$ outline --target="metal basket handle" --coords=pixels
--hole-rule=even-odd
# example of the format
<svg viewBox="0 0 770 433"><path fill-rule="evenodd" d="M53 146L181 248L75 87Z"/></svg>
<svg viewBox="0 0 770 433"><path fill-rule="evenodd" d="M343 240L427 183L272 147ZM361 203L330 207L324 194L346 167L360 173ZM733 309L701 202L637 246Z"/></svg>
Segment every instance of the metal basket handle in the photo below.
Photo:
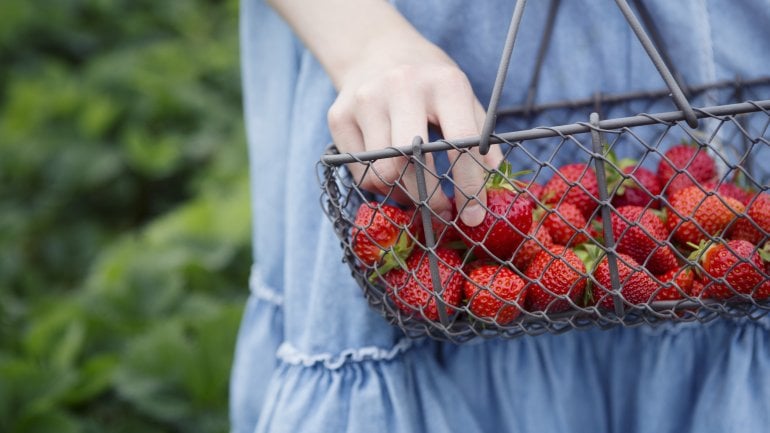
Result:
<svg viewBox="0 0 770 433"><path fill-rule="evenodd" d="M698 122L696 115L680 86L654 44L631 9L626 0L615 0L615 2L661 76L671 93L672 98L676 106L682 111L685 122L692 128L697 128ZM516 0L511 21L508 31L486 115L479 142L479 152L483 155L489 151L490 138L496 125L498 106L506 78L512 52L518 31L526 4L526 0ZM527 98L528 104L534 100L533 86L536 87L540 68L549 40L559 0L552 0L545 32L539 51L536 67ZM649 18L645 14L645 19L649 22ZM646 9L642 12L647 13Z"/></svg>

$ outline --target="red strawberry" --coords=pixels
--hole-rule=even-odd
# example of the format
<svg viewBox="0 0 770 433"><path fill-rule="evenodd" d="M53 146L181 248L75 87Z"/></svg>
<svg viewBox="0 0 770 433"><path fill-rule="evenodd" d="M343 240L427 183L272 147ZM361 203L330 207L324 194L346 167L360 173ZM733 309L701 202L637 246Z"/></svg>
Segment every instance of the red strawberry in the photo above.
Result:
<svg viewBox="0 0 770 433"><path fill-rule="evenodd" d="M451 220L446 222L434 215L431 215L431 225L433 232L436 245L445 245L456 242L461 241L461 237L455 225L450 222L455 219L457 214L456 209L453 204L452 209ZM422 216L420 210L414 210L410 227L410 231L419 242L425 245L425 234L422 222Z"/></svg>
<svg viewBox="0 0 770 433"><path fill-rule="evenodd" d="M532 212L534 205L526 194L515 191L507 176L510 172L510 165L504 162L501 166L502 177L498 174L492 175L486 187L487 203L487 211L484 219L478 226L472 227L467 226L460 220L457 224L465 242L470 248L476 245L482 245L485 249L477 247L473 252L478 256L485 256L488 252L500 260L510 260L514 252L523 241L532 224Z"/></svg>
<svg viewBox="0 0 770 433"><path fill-rule="evenodd" d="M762 300L766 299L770 297L770 241L765 243L763 248L758 251L761 258L765 265L763 279L764 277L764 282L751 294L754 299Z"/></svg>
<svg viewBox="0 0 770 433"><path fill-rule="evenodd" d="M733 239L743 239L755 244L762 244L770 232L770 194L764 193L758 195L751 201L748 204L745 217L741 217L732 228L730 236ZM762 230L758 231L757 226Z"/></svg>
<svg viewBox="0 0 770 433"><path fill-rule="evenodd" d="M555 244L551 236L546 228L534 220L528 235L531 237L524 241L514 255L513 259L513 263L516 268L524 272L537 254L541 251L551 249Z"/></svg>
<svg viewBox="0 0 770 433"><path fill-rule="evenodd" d="M629 178L624 180L612 199L613 206L618 207L629 205L649 207L656 209L660 208L660 202L654 197L660 195L662 187L660 182L656 174L646 168L633 166L628 166L623 169L623 173L630 176Z"/></svg>
<svg viewBox="0 0 770 433"><path fill-rule="evenodd" d="M361 204L357 211L351 236L352 251L365 266L375 266L388 261L391 269L394 261L390 248L403 260L410 254L412 246L412 240L406 233L404 229L409 225L410 217L408 213L393 206L373 202ZM381 267L383 273L388 270Z"/></svg>
<svg viewBox="0 0 770 433"><path fill-rule="evenodd" d="M676 257L668 245L662 244L668 237L668 233L662 221L652 210L637 206L623 206L612 213L611 220L617 251L629 255L638 263L643 264L652 274L661 274L678 267Z"/></svg>
<svg viewBox="0 0 770 433"><path fill-rule="evenodd" d="M767 299L770 295L770 280L766 280L752 293L752 297L757 300L762 300Z"/></svg>
<svg viewBox="0 0 770 433"><path fill-rule="evenodd" d="M524 280L508 268L492 264L481 264L473 268L468 274L468 278L464 283L464 297L468 302L468 309L479 318L494 320L498 325L505 325L519 316L520 312L519 308L509 303L523 303L524 299L519 298L525 286Z"/></svg>
<svg viewBox="0 0 770 433"><path fill-rule="evenodd" d="M552 313L568 310L571 305L567 299L556 299L565 295L575 303L582 299L586 287L585 266L573 250L560 246L555 246L549 251L540 251L527 269L525 274L533 283L528 286L527 293L527 308L532 311L546 311Z"/></svg>
<svg viewBox="0 0 770 433"><path fill-rule="evenodd" d="M714 280L712 285L705 289L703 296L708 298L725 299L732 297L737 293L750 294L764 282L763 273L764 265L756 246L745 240L732 240L725 243L717 243L707 247L700 260L707 277ZM699 255L700 250L696 250L693 254L694 258ZM722 283L716 279L724 279L727 284Z"/></svg>
<svg viewBox="0 0 770 433"><path fill-rule="evenodd" d="M692 293L694 277L694 272L688 267L682 268L673 268L664 274L657 276L657 279L664 283L668 283L672 286L661 288L654 300L658 301L673 300L678 300L683 298L682 293L689 295Z"/></svg>
<svg viewBox="0 0 770 433"><path fill-rule="evenodd" d="M536 200L540 198L543 190L543 186L533 181L514 180L513 183L517 188L521 190L529 197L533 204L533 207L536 203Z"/></svg>
<svg viewBox="0 0 770 433"><path fill-rule="evenodd" d="M716 181L711 181L703 184L703 189L707 191L713 191L724 197L731 197L741 202L742 204L747 205L756 194L756 193L748 191L735 184L727 182L724 182L718 185Z"/></svg>
<svg viewBox="0 0 770 433"><path fill-rule="evenodd" d="M699 297L704 291L707 287L711 287L707 282L696 273L693 279L693 283L690 295L694 297Z"/></svg>
<svg viewBox="0 0 770 433"><path fill-rule="evenodd" d="M549 233L556 244L567 246L567 245L574 246L588 241L586 234L577 230L585 230L588 224L584 216L576 206L568 203L562 203L556 207L554 212L547 215L544 220L543 225Z"/></svg>
<svg viewBox="0 0 770 433"><path fill-rule="evenodd" d="M649 302L659 286L647 272L630 256L619 253L616 261L620 285L620 294L627 303L636 305ZM606 255L592 273L597 284L593 284L593 300L601 308L613 310L614 306L613 296L609 292L612 288L611 277L608 259Z"/></svg>
<svg viewBox="0 0 770 433"><path fill-rule="evenodd" d="M595 217L590 223L588 230L589 237L600 242L604 239L604 232L603 221L601 217Z"/></svg>
<svg viewBox="0 0 770 433"><path fill-rule="evenodd" d="M578 163L565 165L559 168L557 173L544 185L540 199L543 203L554 206L560 203L568 203L577 207L586 219L590 219L598 205L598 183L595 172L591 167L586 164Z"/></svg>
<svg viewBox="0 0 770 433"><path fill-rule="evenodd" d="M657 173L659 181L667 196L671 196L680 190L694 185L693 178L696 183L701 184L715 180L717 176L716 165L714 159L706 153L705 149L695 146L682 143L671 148L664 153L664 158L659 162Z"/></svg>
<svg viewBox="0 0 770 433"><path fill-rule="evenodd" d="M400 267L394 268L384 275L388 295L397 307L405 313L410 314L420 311L425 318L434 321L440 320L434 293L430 269L428 253L421 251L413 254L406 260L406 270ZM462 263L460 255L454 250L437 246L435 252L437 257L439 275L443 292L440 296L443 301L450 306L458 307L461 303L462 295L463 276L459 269ZM447 307L447 315L455 313L455 308Z"/></svg>
<svg viewBox="0 0 770 433"><path fill-rule="evenodd" d="M720 234L736 217L744 212L745 208L738 200L728 197L723 198L715 195L707 195L697 186L691 186L676 192L669 200L672 212L668 212L667 227L671 233L673 240L686 244L690 243L697 244L706 239Z"/></svg>

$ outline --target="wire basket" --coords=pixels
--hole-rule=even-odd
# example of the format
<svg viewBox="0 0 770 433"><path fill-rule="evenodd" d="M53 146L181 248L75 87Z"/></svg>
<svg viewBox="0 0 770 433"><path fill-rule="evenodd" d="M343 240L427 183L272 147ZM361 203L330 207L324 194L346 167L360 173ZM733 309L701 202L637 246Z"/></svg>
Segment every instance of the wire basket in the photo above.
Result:
<svg viewBox="0 0 770 433"><path fill-rule="evenodd" d="M689 99L708 102L704 108L693 108L644 33L637 33L655 61L670 88L657 92L599 95L586 100L498 109L497 103L524 2L518 1L482 136L473 139L424 143L417 137L412 146L340 155L333 144L318 164L322 206L340 240L344 258L370 305L411 337L428 336L462 343L477 336L508 338L592 327L654 325L666 322L705 322L721 316L759 319L770 310L770 102L770 78L716 83L686 89ZM487 218L478 228L465 227L457 215L462 209L445 219L425 205L439 189L451 194L454 189L449 153L473 159L486 173ZM395 194L407 194L399 178L392 182L378 174L374 162L383 158L399 158L416 173L419 194L410 208L393 204ZM359 187L345 165L363 164L366 176L377 176L391 188L387 195L375 196ZM477 147L484 154L490 143L499 146L509 164L487 168L471 149ZM575 119L575 123L519 130L517 124L549 124L552 117ZM505 119L512 132L491 134L496 118ZM640 23L618 2L636 32ZM523 168L530 172L514 178L510 173ZM425 162L431 152L436 168ZM629 117L619 117L628 112L647 113ZM482 191L466 194L472 199Z"/></svg>

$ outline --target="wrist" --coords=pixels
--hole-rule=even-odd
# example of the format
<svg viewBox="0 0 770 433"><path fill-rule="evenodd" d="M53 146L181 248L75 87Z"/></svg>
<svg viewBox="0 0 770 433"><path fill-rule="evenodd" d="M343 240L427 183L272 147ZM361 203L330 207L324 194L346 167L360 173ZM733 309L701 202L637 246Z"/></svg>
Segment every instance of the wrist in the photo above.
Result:
<svg viewBox="0 0 770 433"><path fill-rule="evenodd" d="M363 62L375 63L380 62L384 66L412 50L412 46L428 43L401 14L388 2L381 0L316 0L309 2L302 0L271 1L271 5L283 16L303 42L319 61L338 90L350 74Z"/></svg>

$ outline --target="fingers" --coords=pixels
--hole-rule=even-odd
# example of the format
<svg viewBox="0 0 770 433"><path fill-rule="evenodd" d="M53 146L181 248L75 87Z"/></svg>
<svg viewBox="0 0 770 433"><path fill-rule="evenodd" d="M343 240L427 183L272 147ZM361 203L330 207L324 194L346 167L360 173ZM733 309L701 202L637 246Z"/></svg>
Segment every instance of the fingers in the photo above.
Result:
<svg viewBox="0 0 770 433"><path fill-rule="evenodd" d="M391 145L390 128L390 119L386 110L374 104L370 97L360 97L356 105L362 108L355 111L355 118L362 132L362 137L366 150L382 149ZM403 171L403 161L399 158L382 158L372 162L372 175L362 183L362 187L384 194L388 194L399 179Z"/></svg>
<svg viewBox="0 0 770 433"><path fill-rule="evenodd" d="M471 87L464 74L457 69L457 73L449 71L445 75L438 78L444 82L433 95L436 120L441 127L444 138L450 140L475 136L479 135L478 112L479 106ZM455 200L461 220L468 226L478 226L485 217L486 193L484 186L486 179L486 172L483 165L484 158L478 153L478 148L475 147L466 151L449 150L449 157L453 164L452 172L455 184Z"/></svg>
<svg viewBox="0 0 770 433"><path fill-rule="evenodd" d="M330 133L333 141L341 153L352 153L390 146L389 131L389 119L375 106L371 106L366 110L355 110L353 102L348 98L338 98L330 108L327 115ZM405 204L411 203L408 197L401 189L392 187L403 171L402 165L392 158L388 158L369 163L352 163L347 165L353 178L354 183L364 190L389 196L397 202Z"/></svg>
<svg viewBox="0 0 770 433"><path fill-rule="evenodd" d="M364 145L363 136L351 112L341 99L337 99L327 112L327 120L332 140L336 146L340 153L356 153L364 150ZM353 163L347 165L356 184L362 184L367 171L365 164Z"/></svg>
<svg viewBox="0 0 770 433"><path fill-rule="evenodd" d="M433 68L428 75L421 68L401 68L390 74L385 74L377 85L369 83L351 91L342 92L328 112L329 125L333 140L341 152L357 152L410 144L416 135L427 138L429 122L440 126L445 139L450 140L478 136L485 118L485 112L478 101L465 74L453 64ZM486 195L485 184L489 170L497 168L502 158L501 149L493 145L487 155L481 156L476 148L461 151L451 150L449 154L455 186L455 201L462 221L469 226L477 226L485 217ZM401 203L410 204L419 200L415 166L405 158L381 158L370 164L360 163L348 165L355 182L363 189L386 195ZM433 155L429 153L425 155L426 170L425 175L429 206L437 213L448 219L451 214L451 203L442 190L435 172ZM411 76L423 73L419 78Z"/></svg>
<svg viewBox="0 0 770 433"><path fill-rule="evenodd" d="M424 141L428 135L427 116L422 101L415 100L413 94L394 95L394 102L391 109L391 140L394 145L399 146L411 144L415 136L419 135ZM451 203L441 189L438 178L432 173L436 173L433 156L430 152L425 155L426 168L425 173L425 181L429 207L445 219L451 219ZM405 168L405 173L401 180L404 187L413 201L419 201L419 192L417 184L416 168L414 164L408 164Z"/></svg>

